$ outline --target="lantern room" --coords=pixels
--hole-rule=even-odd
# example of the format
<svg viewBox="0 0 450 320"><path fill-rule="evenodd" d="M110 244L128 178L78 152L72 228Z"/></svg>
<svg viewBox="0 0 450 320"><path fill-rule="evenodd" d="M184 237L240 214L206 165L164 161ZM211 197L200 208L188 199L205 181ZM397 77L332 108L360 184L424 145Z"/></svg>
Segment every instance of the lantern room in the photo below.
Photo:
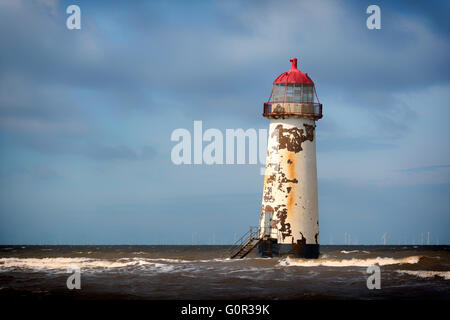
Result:
<svg viewBox="0 0 450 320"><path fill-rule="evenodd" d="M290 116L299 116L311 118L317 120L322 118L322 107L317 96L314 83L308 75L308 74L300 71L297 67L297 57L290 60L292 67L289 71L283 73L274 80L273 87L268 103L264 103L264 116L270 118L274 117L274 118Z"/></svg>

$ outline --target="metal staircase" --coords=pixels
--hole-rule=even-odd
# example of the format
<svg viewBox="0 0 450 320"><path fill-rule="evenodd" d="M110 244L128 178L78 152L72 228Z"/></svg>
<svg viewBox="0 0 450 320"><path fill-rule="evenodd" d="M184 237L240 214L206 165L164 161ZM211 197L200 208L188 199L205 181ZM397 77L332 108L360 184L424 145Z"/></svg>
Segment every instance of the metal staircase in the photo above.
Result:
<svg viewBox="0 0 450 320"><path fill-rule="evenodd" d="M259 236L259 231L257 227L250 227L249 231L248 231L238 240L235 243L229 250L228 255L231 259L242 259L252 251L263 239L263 238Z"/></svg>

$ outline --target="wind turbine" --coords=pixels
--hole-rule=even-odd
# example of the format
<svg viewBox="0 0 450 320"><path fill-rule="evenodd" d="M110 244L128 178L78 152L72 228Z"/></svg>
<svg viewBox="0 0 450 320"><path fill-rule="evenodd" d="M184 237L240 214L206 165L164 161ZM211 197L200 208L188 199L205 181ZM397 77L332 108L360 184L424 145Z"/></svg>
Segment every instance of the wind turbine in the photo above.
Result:
<svg viewBox="0 0 450 320"><path fill-rule="evenodd" d="M386 245L386 241L387 233L386 232L382 235L381 239L383 240L384 244L385 245Z"/></svg>

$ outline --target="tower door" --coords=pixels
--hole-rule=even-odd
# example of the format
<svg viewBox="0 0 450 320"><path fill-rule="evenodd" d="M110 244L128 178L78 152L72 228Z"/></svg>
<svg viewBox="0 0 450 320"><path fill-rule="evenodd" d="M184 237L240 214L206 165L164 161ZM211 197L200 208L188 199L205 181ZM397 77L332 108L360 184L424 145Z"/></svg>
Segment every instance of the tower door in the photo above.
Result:
<svg viewBox="0 0 450 320"><path fill-rule="evenodd" d="M271 233L272 224L273 212L274 211L265 211L264 224L264 233L263 231L264 236L270 237Z"/></svg>

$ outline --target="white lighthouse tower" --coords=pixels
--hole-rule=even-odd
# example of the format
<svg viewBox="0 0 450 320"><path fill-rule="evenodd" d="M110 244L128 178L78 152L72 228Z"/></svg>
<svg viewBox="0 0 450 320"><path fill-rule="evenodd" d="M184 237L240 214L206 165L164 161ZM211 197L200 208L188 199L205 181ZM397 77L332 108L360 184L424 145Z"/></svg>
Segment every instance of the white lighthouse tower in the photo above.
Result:
<svg viewBox="0 0 450 320"><path fill-rule="evenodd" d="M289 254L304 258L317 258L319 254L318 198L317 183L315 122L322 117L322 107L317 96L314 83L307 74L300 71L297 67L297 58L291 59L292 68L275 79L271 95L268 102L264 104L264 111L263 116L270 120L267 156L259 231L259 237L261 241L258 246L259 254L263 256L277 256Z"/></svg>

